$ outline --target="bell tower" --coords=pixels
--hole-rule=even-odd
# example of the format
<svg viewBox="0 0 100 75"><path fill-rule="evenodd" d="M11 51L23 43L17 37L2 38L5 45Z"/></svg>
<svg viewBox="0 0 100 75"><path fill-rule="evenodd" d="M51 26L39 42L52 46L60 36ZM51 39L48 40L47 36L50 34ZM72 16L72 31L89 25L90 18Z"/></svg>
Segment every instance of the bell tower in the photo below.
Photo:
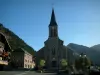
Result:
<svg viewBox="0 0 100 75"><path fill-rule="evenodd" d="M51 20L50 19L49 30L49 38L56 37L58 37L58 25L57 25L55 16L54 9L52 9Z"/></svg>

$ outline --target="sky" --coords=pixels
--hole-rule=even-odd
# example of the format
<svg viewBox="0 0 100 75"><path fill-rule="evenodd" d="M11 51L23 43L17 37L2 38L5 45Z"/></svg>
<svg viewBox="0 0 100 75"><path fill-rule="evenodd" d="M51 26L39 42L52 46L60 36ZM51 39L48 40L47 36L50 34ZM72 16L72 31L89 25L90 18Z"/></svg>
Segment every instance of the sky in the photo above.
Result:
<svg viewBox="0 0 100 75"><path fill-rule="evenodd" d="M12 31L22 39L29 45L34 49L37 51L44 46L44 40L45 42L48 38L48 26L50 22L52 7L54 8L56 19L58 26L58 28L59 38L64 41L64 45L66 45L66 46L70 43L75 43L80 45L84 45L90 47L97 44L100 44L100 0L0 0L0 23L2 23L5 27L10 29Z"/></svg>

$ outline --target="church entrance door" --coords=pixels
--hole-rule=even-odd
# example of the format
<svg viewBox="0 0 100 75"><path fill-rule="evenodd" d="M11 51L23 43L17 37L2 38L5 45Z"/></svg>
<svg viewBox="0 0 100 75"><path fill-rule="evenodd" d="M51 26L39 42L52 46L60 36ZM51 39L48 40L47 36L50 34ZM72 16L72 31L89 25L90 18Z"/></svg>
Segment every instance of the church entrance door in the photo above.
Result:
<svg viewBox="0 0 100 75"><path fill-rule="evenodd" d="M52 61L52 67L56 67L57 63L56 61Z"/></svg>

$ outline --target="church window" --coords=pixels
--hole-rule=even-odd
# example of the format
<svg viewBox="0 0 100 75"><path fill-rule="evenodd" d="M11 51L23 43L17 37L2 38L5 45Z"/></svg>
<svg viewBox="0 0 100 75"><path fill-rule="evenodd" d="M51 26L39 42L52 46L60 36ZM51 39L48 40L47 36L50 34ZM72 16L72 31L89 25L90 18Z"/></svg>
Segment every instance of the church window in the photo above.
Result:
<svg viewBox="0 0 100 75"><path fill-rule="evenodd" d="M52 50L52 55L55 55L55 49Z"/></svg>
<svg viewBox="0 0 100 75"><path fill-rule="evenodd" d="M54 29L54 36L57 36L56 31L56 29Z"/></svg>

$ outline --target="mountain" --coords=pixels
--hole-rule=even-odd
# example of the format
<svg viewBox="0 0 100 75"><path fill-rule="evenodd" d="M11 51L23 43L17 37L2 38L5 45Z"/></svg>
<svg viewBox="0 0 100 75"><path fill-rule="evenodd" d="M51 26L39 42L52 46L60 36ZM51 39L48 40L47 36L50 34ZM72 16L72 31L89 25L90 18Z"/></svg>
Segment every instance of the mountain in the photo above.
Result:
<svg viewBox="0 0 100 75"><path fill-rule="evenodd" d="M99 51L100 51L100 44L96 44L98 45L95 45L89 48Z"/></svg>
<svg viewBox="0 0 100 75"><path fill-rule="evenodd" d="M72 43L71 43L67 45L67 47L71 47L73 50L74 51L80 53L84 52L85 53L89 50L91 50L89 48L85 46Z"/></svg>
<svg viewBox="0 0 100 75"><path fill-rule="evenodd" d="M71 43L67 45L67 48L69 48L74 51L74 53L80 54L83 53L87 55L95 64L100 65L100 60L98 59L100 56L100 52L96 50L85 46L72 43Z"/></svg>
<svg viewBox="0 0 100 75"><path fill-rule="evenodd" d="M12 50L16 50L18 48L22 48L28 52L32 54L36 53L35 52L35 50L24 42L24 41L15 34L10 30L7 28L5 28L1 23L0 25L0 32L3 33L8 41L9 45L10 45Z"/></svg>

